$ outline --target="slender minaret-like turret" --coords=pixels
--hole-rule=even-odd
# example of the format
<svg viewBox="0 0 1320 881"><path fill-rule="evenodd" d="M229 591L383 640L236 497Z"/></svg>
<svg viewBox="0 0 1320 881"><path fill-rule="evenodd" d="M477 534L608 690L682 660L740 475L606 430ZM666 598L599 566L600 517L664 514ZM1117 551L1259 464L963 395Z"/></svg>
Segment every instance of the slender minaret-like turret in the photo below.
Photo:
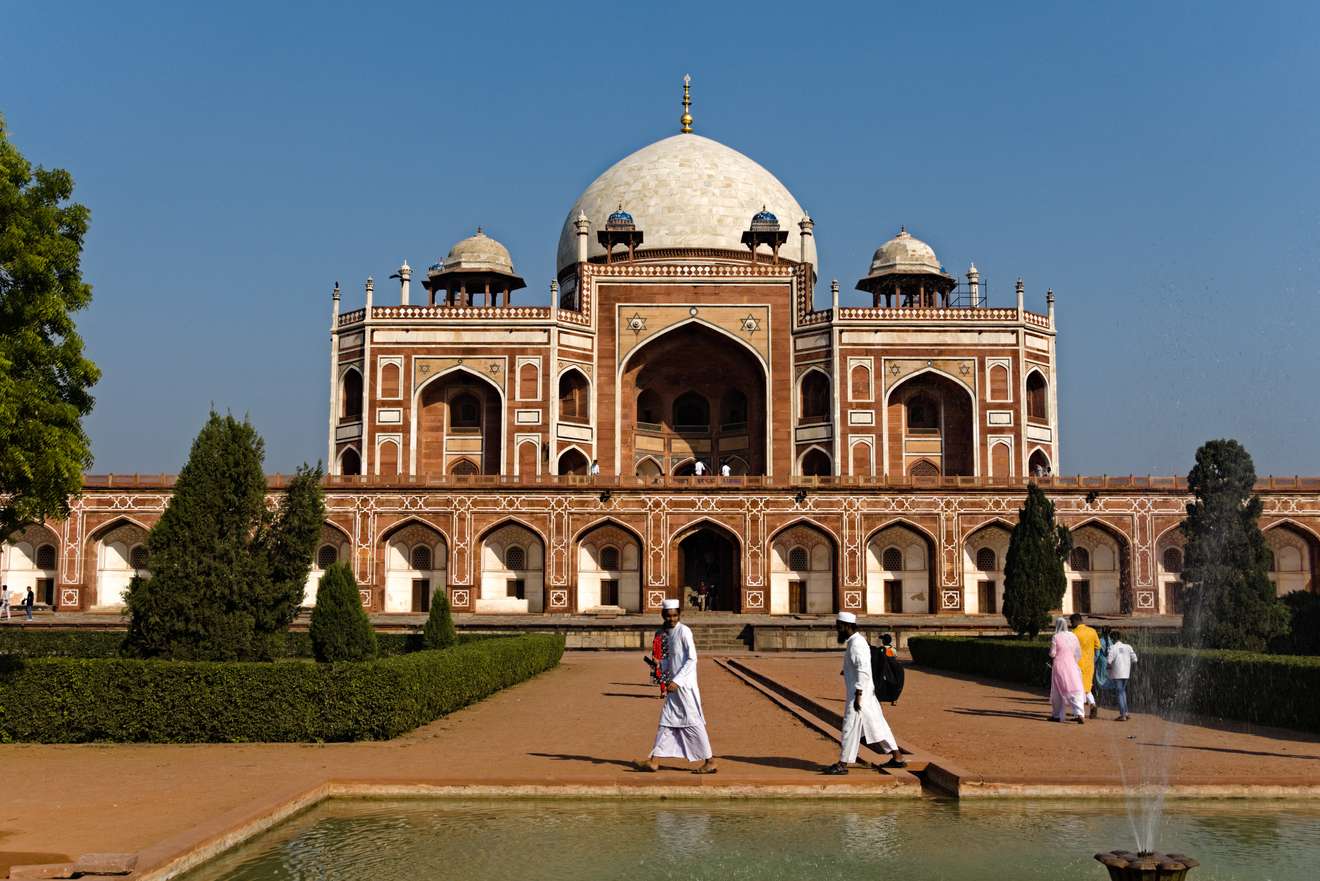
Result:
<svg viewBox="0 0 1320 881"><path fill-rule="evenodd" d="M980 295L980 274L973 261L966 274L968 282L969 305L973 308L981 306Z"/></svg>
<svg viewBox="0 0 1320 881"><path fill-rule="evenodd" d="M583 211L580 211L578 217L574 222L577 238L577 259L579 263L585 263L588 259L588 239L590 227L590 221Z"/></svg>
<svg viewBox="0 0 1320 881"><path fill-rule="evenodd" d="M410 304L410 290L411 268L405 259L402 264L396 272L389 277L400 279L400 304L405 306Z"/></svg>
<svg viewBox="0 0 1320 881"><path fill-rule="evenodd" d="M808 263L809 240L813 237L814 225L812 218L808 215L803 217L799 222L800 236L800 263Z"/></svg>

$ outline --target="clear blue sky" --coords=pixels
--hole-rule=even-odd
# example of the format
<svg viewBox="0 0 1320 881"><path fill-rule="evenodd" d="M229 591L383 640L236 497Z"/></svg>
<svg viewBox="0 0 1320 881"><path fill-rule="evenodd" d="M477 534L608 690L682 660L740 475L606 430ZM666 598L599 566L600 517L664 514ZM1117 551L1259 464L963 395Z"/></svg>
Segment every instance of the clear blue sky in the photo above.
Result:
<svg viewBox="0 0 1320 881"><path fill-rule="evenodd" d="M338 278L355 306L369 273L389 298L401 259L423 268L479 224L508 245L529 286L520 301L546 303L559 226L578 193L614 160L677 129L681 74L693 74L696 130L742 151L778 175L816 219L823 284L837 276L850 291L876 246L905 224L958 273L973 259L990 283L992 304L1010 304L1014 278L1026 279L1029 306L1042 310L1047 286L1058 292L1063 471L1091 473L1185 473L1198 442L1236 436L1253 452L1260 473L1320 473L1320 53L1317 3L974 3L750 4L428 3L202 4L10 3L0 12L0 105L13 139L34 162L69 168L93 217L84 266L96 298L79 325L104 375L89 424L98 471L175 471L210 405L249 415L267 440L269 471L325 456L329 291Z"/></svg>

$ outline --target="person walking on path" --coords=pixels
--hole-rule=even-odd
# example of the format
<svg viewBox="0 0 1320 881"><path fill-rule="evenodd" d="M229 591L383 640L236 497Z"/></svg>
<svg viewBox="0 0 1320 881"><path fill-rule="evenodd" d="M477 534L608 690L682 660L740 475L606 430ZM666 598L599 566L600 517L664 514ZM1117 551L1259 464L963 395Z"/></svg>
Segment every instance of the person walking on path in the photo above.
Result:
<svg viewBox="0 0 1320 881"><path fill-rule="evenodd" d="M33 589L29 586L23 601L26 619L29 621L33 619L33 611L35 599L35 595Z"/></svg>
<svg viewBox="0 0 1320 881"><path fill-rule="evenodd" d="M662 604L663 628L663 661L657 662L652 656L643 656L648 666L659 669L659 677L667 689L653 748L646 759L637 763L639 770L654 772L660 769L656 758L680 758L690 761L703 761L693 773L712 774L718 770L708 738L697 678L697 656L692 631L680 621L681 605L677 599L665 599Z"/></svg>
<svg viewBox="0 0 1320 881"><path fill-rule="evenodd" d="M1077 637L1081 651L1080 666L1083 684L1084 698L1084 705L1092 719L1098 717L1098 706L1094 695L1096 664L1100 657L1100 638L1096 630L1085 624L1083 616L1074 612L1070 617L1070 623L1073 634Z"/></svg>
<svg viewBox="0 0 1320 881"><path fill-rule="evenodd" d="M836 637L845 647L842 674L844 679L845 711L842 726L841 752L839 761L823 770L825 774L840 775L849 773L849 765L856 762L862 740L892 754L890 760L883 767L901 768L906 766L891 729L886 720L876 694L871 669L871 649L865 637L860 633L853 613L839 612L836 621Z"/></svg>
<svg viewBox="0 0 1320 881"><path fill-rule="evenodd" d="M1071 708L1079 724L1085 724L1085 710L1083 696L1083 685L1080 664L1082 653L1077 637L1068 629L1068 620L1059 616L1055 621L1054 634L1050 644L1051 672L1051 721L1061 722L1065 720L1066 709Z"/></svg>
<svg viewBox="0 0 1320 881"><path fill-rule="evenodd" d="M1111 644L1106 657L1109 679L1116 693L1119 715L1116 721L1128 721L1127 685L1131 674L1131 666L1139 661L1135 651L1121 639L1121 634L1117 629L1111 632Z"/></svg>
<svg viewBox="0 0 1320 881"><path fill-rule="evenodd" d="M10 592L7 584L0 586L0 610L6 619L11 618L10 603Z"/></svg>

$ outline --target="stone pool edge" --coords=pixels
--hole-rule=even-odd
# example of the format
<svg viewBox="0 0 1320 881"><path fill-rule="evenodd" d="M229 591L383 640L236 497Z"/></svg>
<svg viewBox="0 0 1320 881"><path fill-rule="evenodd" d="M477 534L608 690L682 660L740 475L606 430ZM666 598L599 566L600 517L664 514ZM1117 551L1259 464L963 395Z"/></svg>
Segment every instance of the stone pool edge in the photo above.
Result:
<svg viewBox="0 0 1320 881"><path fill-rule="evenodd" d="M837 800L856 797L892 799L922 798L920 787L895 786L893 782L879 784L831 785L776 785L754 784L708 785L486 785L411 783L358 781L329 781L284 796L263 808L242 808L223 814L207 827L196 827L139 851L138 871L131 876L131 881L170 881L325 801L336 798L405 798L451 800L482 798L607 799L662 801L785 799Z"/></svg>

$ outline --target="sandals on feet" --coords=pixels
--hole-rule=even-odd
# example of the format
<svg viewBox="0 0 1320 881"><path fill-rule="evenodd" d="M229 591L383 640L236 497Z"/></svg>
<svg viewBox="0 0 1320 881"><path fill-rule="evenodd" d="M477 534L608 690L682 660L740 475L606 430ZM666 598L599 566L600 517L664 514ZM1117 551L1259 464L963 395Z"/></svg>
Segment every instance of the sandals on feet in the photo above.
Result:
<svg viewBox="0 0 1320 881"><path fill-rule="evenodd" d="M841 763L836 763L824 769L822 773L835 776L846 775L849 773L849 769Z"/></svg>

